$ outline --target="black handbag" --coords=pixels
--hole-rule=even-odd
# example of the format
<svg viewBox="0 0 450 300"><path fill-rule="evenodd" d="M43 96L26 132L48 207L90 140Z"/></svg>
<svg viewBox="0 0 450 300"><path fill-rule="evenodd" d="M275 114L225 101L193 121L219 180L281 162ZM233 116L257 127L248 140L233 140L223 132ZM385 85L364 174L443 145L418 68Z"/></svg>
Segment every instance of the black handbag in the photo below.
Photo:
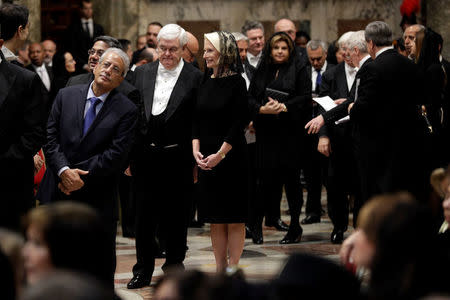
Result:
<svg viewBox="0 0 450 300"><path fill-rule="evenodd" d="M273 99L278 101L279 102L284 102L289 98L289 94L285 92L279 90L268 88L266 88L266 97L267 101L269 101L268 98L270 97Z"/></svg>

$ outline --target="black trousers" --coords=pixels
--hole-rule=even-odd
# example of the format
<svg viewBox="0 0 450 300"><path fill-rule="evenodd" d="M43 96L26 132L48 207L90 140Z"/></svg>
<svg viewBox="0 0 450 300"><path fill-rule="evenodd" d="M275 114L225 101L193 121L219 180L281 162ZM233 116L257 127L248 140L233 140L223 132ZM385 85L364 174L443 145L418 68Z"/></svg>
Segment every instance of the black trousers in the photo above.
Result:
<svg viewBox="0 0 450 300"><path fill-rule="evenodd" d="M354 196L354 218L353 222L356 226L356 221L361 203L361 188L360 186L353 143L349 131L348 124L343 124L333 128L333 133L331 139L331 147L332 151L329 158L329 164L327 180L327 199L328 213L335 229L344 231L347 229L349 217L349 197Z"/></svg>
<svg viewBox="0 0 450 300"><path fill-rule="evenodd" d="M324 170L328 160L317 150L318 140L318 135L309 135L305 137L305 152L304 168L303 168L307 191L307 197L305 211L306 215L316 216L320 217L322 212L321 199L322 186L324 175Z"/></svg>
<svg viewBox="0 0 450 300"><path fill-rule="evenodd" d="M133 177L127 176L125 174L121 174L119 178L119 195L121 211L121 219L122 231L124 236L135 236L135 230L136 208L136 203L134 189Z"/></svg>
<svg viewBox="0 0 450 300"><path fill-rule="evenodd" d="M185 257L187 237L187 227L191 205L192 168L190 151L186 152L177 147L165 149L149 148L132 169L136 186L137 213L136 226L136 250L137 262L133 268L133 275L141 274L151 279L155 267L156 243L155 239L157 227L165 237L166 247L166 260L162 268L166 270L170 267L184 268L183 261Z"/></svg>
<svg viewBox="0 0 450 300"><path fill-rule="evenodd" d="M303 204L302 187L300 181L300 168L279 168L275 169L271 168L269 169L264 169L260 170L260 180L258 186L258 197L260 205L255 209L257 209L255 226L261 226L264 213L264 209L271 209L271 204L273 203L273 199L279 199L284 185L287 198L291 220L291 226L299 226L299 220L301 209Z"/></svg>

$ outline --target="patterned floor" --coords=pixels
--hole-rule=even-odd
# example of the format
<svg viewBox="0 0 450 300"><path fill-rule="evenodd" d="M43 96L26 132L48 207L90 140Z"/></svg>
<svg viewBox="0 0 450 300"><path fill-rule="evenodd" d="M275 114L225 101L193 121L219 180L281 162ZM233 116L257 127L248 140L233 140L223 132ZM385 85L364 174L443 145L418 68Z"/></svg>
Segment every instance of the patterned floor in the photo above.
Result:
<svg viewBox="0 0 450 300"><path fill-rule="evenodd" d="M264 244L255 246L249 238L245 242L244 252L240 262L240 266L249 280L266 280L270 279L279 272L288 255L294 252L302 252L311 253L337 260L340 246L329 243L332 225L326 214L320 223L308 225L303 225L303 233L302 240L299 244L281 245L277 242L283 238L285 232L280 232L270 227L264 227ZM132 277L131 269L136 260L135 253L134 240L122 237L119 233L117 240L117 266L115 278L116 292L125 300L152 299L153 287L148 287L136 290L127 290L126 284ZM209 236L209 226L207 225L202 228L189 228L188 243L189 249L184 263L187 269L197 269L211 273L215 271L215 264ZM157 258L155 271L152 280L152 286L163 273L160 268L165 260ZM282 200L282 212L287 209L286 200ZM282 217L284 221L289 222L289 217L285 213ZM345 237L352 230L351 226ZM301 219L305 216L302 214Z"/></svg>

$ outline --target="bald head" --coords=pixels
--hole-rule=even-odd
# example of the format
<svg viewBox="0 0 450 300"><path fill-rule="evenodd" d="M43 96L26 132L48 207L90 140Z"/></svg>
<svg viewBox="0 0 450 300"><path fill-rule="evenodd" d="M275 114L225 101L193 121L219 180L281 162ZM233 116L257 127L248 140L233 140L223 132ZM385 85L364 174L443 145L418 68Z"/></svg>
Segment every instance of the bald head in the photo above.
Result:
<svg viewBox="0 0 450 300"><path fill-rule="evenodd" d="M191 63L194 61L195 57L199 50L199 43L197 39L192 33L188 32L186 32L188 40L183 52L183 59L187 62Z"/></svg>
<svg viewBox="0 0 450 300"><path fill-rule="evenodd" d="M29 56L32 64L37 65L35 66L40 66L43 64L44 60L44 54L42 45L39 43L32 43L29 47Z"/></svg>
<svg viewBox="0 0 450 300"><path fill-rule="evenodd" d="M138 57L138 61L136 62L136 66L140 66L145 64L150 63L154 61L158 58L157 51L153 48L146 48L142 50Z"/></svg>
<svg viewBox="0 0 450 300"><path fill-rule="evenodd" d="M283 32L289 35L294 42L295 40L297 30L295 25L291 20L284 18L276 22L276 23L274 26L275 33L276 32Z"/></svg>
<svg viewBox="0 0 450 300"><path fill-rule="evenodd" d="M403 37L407 54L411 57L414 58L416 53L416 43L415 45L416 37L418 32L425 29L426 28L422 25L418 24L414 24L406 28Z"/></svg>
<svg viewBox="0 0 450 300"><path fill-rule="evenodd" d="M56 52L56 44L51 40L44 40L41 44L43 48L44 54L44 60L47 64L51 62L53 57Z"/></svg>

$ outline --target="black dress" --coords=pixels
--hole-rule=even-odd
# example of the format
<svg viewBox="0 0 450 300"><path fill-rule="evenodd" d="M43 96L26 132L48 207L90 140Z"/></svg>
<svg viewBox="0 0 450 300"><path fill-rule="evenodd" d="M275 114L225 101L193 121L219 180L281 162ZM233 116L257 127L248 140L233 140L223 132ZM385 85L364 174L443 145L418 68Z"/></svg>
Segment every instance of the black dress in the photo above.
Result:
<svg viewBox="0 0 450 300"><path fill-rule="evenodd" d="M245 80L238 74L220 78L208 78L200 87L194 113L193 138L200 140L200 152L206 157L218 151L224 142L231 144L232 148L221 162L211 170L206 171L199 169L198 181L199 189L199 217L203 222L214 223L244 223L247 218L248 196L248 185L246 151L246 141L244 135L244 129L248 121L248 104Z"/></svg>

